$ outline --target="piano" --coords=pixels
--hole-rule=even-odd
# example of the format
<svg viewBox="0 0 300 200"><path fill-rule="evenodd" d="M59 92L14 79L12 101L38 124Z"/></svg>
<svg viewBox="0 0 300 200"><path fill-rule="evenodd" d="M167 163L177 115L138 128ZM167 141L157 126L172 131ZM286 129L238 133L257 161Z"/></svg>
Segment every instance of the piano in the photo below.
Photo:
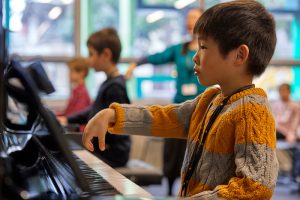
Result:
<svg viewBox="0 0 300 200"><path fill-rule="evenodd" d="M5 70L4 77L4 93L1 104L5 105L4 114L2 112L0 139L0 199L7 200L27 199L31 200L42 199L61 200L72 199L152 199L151 195L143 189L129 180L89 152L78 145L74 145L73 141L69 140L65 131L60 125L53 113L42 104L38 93L41 89L23 66L17 61L12 59ZM8 105L12 102L18 110L17 112Z"/></svg>

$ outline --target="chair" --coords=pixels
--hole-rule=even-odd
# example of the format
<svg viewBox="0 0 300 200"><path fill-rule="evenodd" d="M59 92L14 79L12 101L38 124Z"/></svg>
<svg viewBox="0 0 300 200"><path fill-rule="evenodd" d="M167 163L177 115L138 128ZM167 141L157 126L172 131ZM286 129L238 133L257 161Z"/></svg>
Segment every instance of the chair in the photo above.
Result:
<svg viewBox="0 0 300 200"><path fill-rule="evenodd" d="M156 184L161 184L163 176L162 171L162 150L163 142L160 138L150 137L136 136L132 136L132 145L131 150L130 159L126 167L114 168L123 175L137 184L141 186L146 186Z"/></svg>

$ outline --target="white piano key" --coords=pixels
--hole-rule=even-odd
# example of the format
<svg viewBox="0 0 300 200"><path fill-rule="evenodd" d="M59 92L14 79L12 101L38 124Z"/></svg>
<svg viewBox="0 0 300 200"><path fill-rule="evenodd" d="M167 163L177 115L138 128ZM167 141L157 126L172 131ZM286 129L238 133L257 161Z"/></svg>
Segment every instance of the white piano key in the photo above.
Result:
<svg viewBox="0 0 300 200"><path fill-rule="evenodd" d="M76 150L72 152L84 162L91 168L94 170L108 182L119 191L122 195L127 196L133 196L142 198L146 200L147 199L153 199L153 196L142 188L134 183L105 163L91 153L86 150Z"/></svg>

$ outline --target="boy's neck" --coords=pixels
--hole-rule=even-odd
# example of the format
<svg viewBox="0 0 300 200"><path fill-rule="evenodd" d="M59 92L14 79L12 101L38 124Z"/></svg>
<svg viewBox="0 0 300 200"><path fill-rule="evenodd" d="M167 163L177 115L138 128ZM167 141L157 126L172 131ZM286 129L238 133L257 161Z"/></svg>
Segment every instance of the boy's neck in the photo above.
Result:
<svg viewBox="0 0 300 200"><path fill-rule="evenodd" d="M79 80L75 82L72 83L72 88L75 88L79 86L80 85L84 84L85 82L84 78L83 80Z"/></svg>
<svg viewBox="0 0 300 200"><path fill-rule="evenodd" d="M225 97L228 96L229 96L233 94L243 88L248 86L253 85L252 79L251 81L247 81L243 82L237 84L224 86L225 85L220 85L222 92Z"/></svg>
<svg viewBox="0 0 300 200"><path fill-rule="evenodd" d="M109 67L105 72L108 78L109 77L115 77L120 75L118 68L117 69L116 65L113 65Z"/></svg>

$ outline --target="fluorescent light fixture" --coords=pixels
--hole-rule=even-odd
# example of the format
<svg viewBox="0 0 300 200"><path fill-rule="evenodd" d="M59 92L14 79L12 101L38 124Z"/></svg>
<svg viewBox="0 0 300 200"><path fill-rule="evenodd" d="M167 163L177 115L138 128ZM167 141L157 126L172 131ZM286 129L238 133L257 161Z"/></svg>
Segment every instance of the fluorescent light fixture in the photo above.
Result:
<svg viewBox="0 0 300 200"><path fill-rule="evenodd" d="M55 7L54 7L49 11L48 16L51 20L55 20L56 19L60 16L62 12L62 8L58 6L57 6Z"/></svg>
<svg viewBox="0 0 300 200"><path fill-rule="evenodd" d="M159 11L154 12L150 14L146 17L146 21L149 23L153 23L159 20L164 17L165 13L163 11L159 10Z"/></svg>
<svg viewBox="0 0 300 200"><path fill-rule="evenodd" d="M174 3L174 7L177 9L181 9L196 1L197 0L178 0Z"/></svg>

